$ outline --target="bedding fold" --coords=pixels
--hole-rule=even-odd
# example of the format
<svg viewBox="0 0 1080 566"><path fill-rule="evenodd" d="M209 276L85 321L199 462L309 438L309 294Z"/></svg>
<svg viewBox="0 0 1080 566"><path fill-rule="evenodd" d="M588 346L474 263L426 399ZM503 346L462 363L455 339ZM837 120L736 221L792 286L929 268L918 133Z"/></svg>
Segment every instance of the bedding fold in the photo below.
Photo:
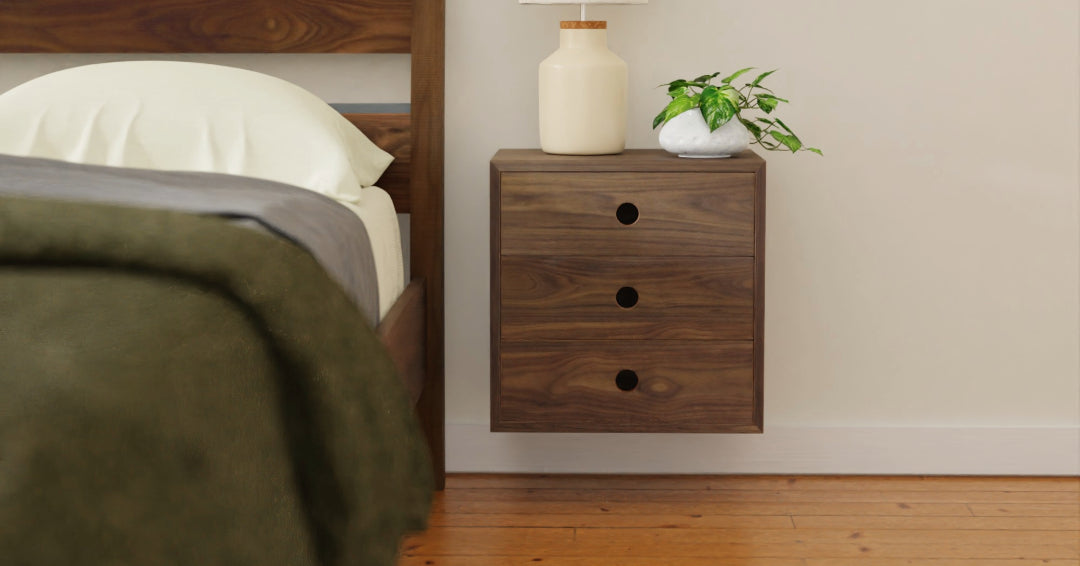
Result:
<svg viewBox="0 0 1080 566"><path fill-rule="evenodd" d="M248 564L393 565L401 534L422 527L430 504L432 480L427 451L407 394L362 312L312 255L291 241L201 214L10 195L0 194L0 477L0 553L5 564Z"/></svg>
<svg viewBox="0 0 1080 566"><path fill-rule="evenodd" d="M362 309L373 327L378 324L380 312L379 287L371 241L363 220L344 206L321 194L282 183L246 177L212 173L145 170L70 163L53 160L0 154L0 195L14 195L83 202L94 202L215 215L247 223L248 227L260 227L292 241L309 251Z"/></svg>

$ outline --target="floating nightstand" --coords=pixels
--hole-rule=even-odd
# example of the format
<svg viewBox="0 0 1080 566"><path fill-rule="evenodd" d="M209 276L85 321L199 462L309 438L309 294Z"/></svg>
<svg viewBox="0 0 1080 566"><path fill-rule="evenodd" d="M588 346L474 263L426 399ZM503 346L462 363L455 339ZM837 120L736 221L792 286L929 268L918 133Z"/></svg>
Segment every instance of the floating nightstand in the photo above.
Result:
<svg viewBox="0 0 1080 566"><path fill-rule="evenodd" d="M726 160L687 160L656 150L629 150L618 156L576 157L548 155L538 150L500 150L491 162L491 260L492 430L566 432L761 432L763 424L764 221L765 162L750 150Z"/></svg>

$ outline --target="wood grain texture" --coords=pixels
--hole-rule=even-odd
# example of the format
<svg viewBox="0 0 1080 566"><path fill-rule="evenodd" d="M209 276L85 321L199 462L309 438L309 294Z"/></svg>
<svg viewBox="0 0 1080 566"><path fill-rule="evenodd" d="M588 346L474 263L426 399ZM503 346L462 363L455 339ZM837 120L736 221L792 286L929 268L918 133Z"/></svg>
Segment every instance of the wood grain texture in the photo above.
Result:
<svg viewBox="0 0 1080 566"><path fill-rule="evenodd" d="M484 501L451 499L435 503L436 512L455 513L507 513L516 512L534 514L670 514L683 512L695 515L754 516L761 515L779 515L792 516L803 515L828 516L915 516L968 517L972 516L966 505L961 503L906 503L902 505L894 502L819 503L815 502L751 502L733 503L711 502L659 502L643 500L631 502L611 502L594 499L590 501L531 501L519 499L508 501Z"/></svg>
<svg viewBox="0 0 1080 566"><path fill-rule="evenodd" d="M538 149L500 149L492 159L502 172L618 172L681 173L692 172L715 173L756 173L766 162L750 149L728 159L683 159L661 150L639 149L629 149L620 154L600 156L557 156L546 154Z"/></svg>
<svg viewBox="0 0 1080 566"><path fill-rule="evenodd" d="M874 558L873 566L1018 566L1077 566L1080 562L1066 558L1062 560L1052 560L1052 558L1037 558L1033 560L1029 558L928 558L884 558ZM864 558L808 558L804 562L806 566L869 566L869 562Z"/></svg>
<svg viewBox="0 0 1080 566"><path fill-rule="evenodd" d="M927 529L950 530L1056 530L1080 533L1080 517L912 517L896 517L890 516L868 517L796 515L791 517L797 528L817 529L821 528L836 529Z"/></svg>
<svg viewBox="0 0 1080 566"><path fill-rule="evenodd" d="M954 531L916 530L883 531L819 529L809 532L778 530L727 529L705 530L654 529L635 532L613 529L581 529L576 532L575 546L611 556L646 556L663 557L695 555L695 549L708 548L715 556L738 557L822 558L860 558L874 560L881 558L920 558L931 552L943 558L1021 559L1034 556L1044 559L1075 559L1080 545L1075 534L1057 531L1014 532L958 530ZM567 554L577 554L571 549Z"/></svg>
<svg viewBox="0 0 1080 566"><path fill-rule="evenodd" d="M774 515L749 516L684 514L628 514L594 513L569 514L561 513L465 513L459 514L435 513L428 524L433 527L500 527L533 528L676 528L684 529L727 528L794 529L794 525L788 516Z"/></svg>
<svg viewBox="0 0 1080 566"><path fill-rule="evenodd" d="M658 150L632 150L617 156L553 156L534 150L500 150L491 161L491 419L493 431L686 432L759 432L763 431L764 217L764 161L750 151L728 160L680 160ZM623 406L611 403L638 393L605 399L599 392L616 391L610 370L601 380L593 364L611 362L610 353L602 352L589 360L588 349L618 339L638 364L657 370L687 353L664 348L692 340L704 351L721 340L742 341L751 357L745 358L743 412L706 396L692 415L648 416L646 404ZM597 396L592 403L604 409L591 412L580 396L550 394L563 378ZM619 305L615 294L624 286L637 292L637 303ZM634 215L616 214L625 203L633 203ZM712 405L717 412L711 422L700 407ZM579 374L586 370L593 373L590 383ZM681 380L695 371L677 370Z"/></svg>
<svg viewBox="0 0 1080 566"><path fill-rule="evenodd" d="M754 178L753 174L662 173L554 173L502 172L501 250L504 255L672 256L699 256L716 255L749 257L754 255ZM638 219L632 225L624 225L616 216L617 207L625 203L633 204L638 210Z"/></svg>
<svg viewBox="0 0 1080 566"><path fill-rule="evenodd" d="M860 558L872 565L879 559L918 559L930 556L948 559L1019 560L1034 558L1045 560L1076 560L1079 543L1074 534L1057 531L892 531L728 529L684 529L532 528L434 527L421 539L411 539L404 548L405 555L441 556L455 555L468 548L468 555L514 555L530 547L556 564L561 557L608 557L612 564L619 564L622 557L663 559L668 564L678 564L681 557L821 559L843 559Z"/></svg>
<svg viewBox="0 0 1080 566"><path fill-rule="evenodd" d="M441 489L445 480L444 285L444 107L445 83L445 0L416 0L412 4L411 55L412 72L411 95L411 175L410 266L414 277L421 277L425 280L426 302L426 377L424 391L416 408L431 452L437 488Z"/></svg>
<svg viewBox="0 0 1080 566"><path fill-rule="evenodd" d="M1080 532L1080 519L1073 517L1019 517L1013 518L946 516L878 516L720 515L694 513L630 514L596 513L469 513L457 514L439 513L432 516L430 526L562 528L625 528L728 529L737 528L770 529L804 528L811 529L942 530L1030 530Z"/></svg>
<svg viewBox="0 0 1080 566"><path fill-rule="evenodd" d="M616 563L610 557L602 556L542 558L538 559L536 555L551 556L542 552L531 554L500 555L434 556L423 556L409 555L403 556L399 562L399 566L536 566L546 564L554 564L558 566L806 566L801 559L760 558L749 561L745 558L699 557L679 557L677 563L654 558L620 557ZM1033 562L1030 566L1062 566L1054 563L1045 564ZM965 566L985 566L982 564L970 564ZM533 547L524 547L523 549L533 549ZM858 566L869 566L862 564Z"/></svg>
<svg viewBox="0 0 1080 566"><path fill-rule="evenodd" d="M393 361L400 377L407 387L413 404L417 402L424 387L425 374L424 367L426 345L424 324L425 320L424 310L425 306L423 279L413 279L381 321L376 330L377 334Z"/></svg>
<svg viewBox="0 0 1080 566"><path fill-rule="evenodd" d="M395 159L376 184L390 194L398 213L409 213L411 209L411 195L410 174L412 167L412 140L409 114L367 114L347 113L342 115L354 125L378 146L392 155Z"/></svg>
<svg viewBox="0 0 1080 566"><path fill-rule="evenodd" d="M511 343L504 340L500 348L502 375L498 383L497 405L492 429L498 431L599 432L750 432L756 430L753 420L754 392L751 364L753 343L692 341L576 341ZM615 377L622 370L631 370L637 373L639 384L631 391L623 391L616 386Z"/></svg>
<svg viewBox="0 0 1080 566"><path fill-rule="evenodd" d="M755 425L763 431L764 423L764 366L765 338L765 284L766 214L766 164L763 160L755 172L754 189L754 250L755 261L754 318L754 331L755 349L753 366L756 395L755 402Z"/></svg>
<svg viewBox="0 0 1080 566"><path fill-rule="evenodd" d="M503 256L501 260L501 333L503 341L542 340L653 339L749 340L754 339L754 258L689 258L621 257L615 258ZM617 303L616 294L623 286L633 288L638 295L638 302L631 308L624 308Z"/></svg>
<svg viewBox="0 0 1080 566"><path fill-rule="evenodd" d="M1069 516L973 517L967 507L988 500L1007 500L1019 494L1038 499L1041 492L1076 497L1078 478L854 477L808 476L515 476L450 476L447 490L436 498L429 531L409 538L402 545L401 565L448 566L520 566L543 564L578 566L658 566L671 564L709 566L1072 566L1080 565L1080 542L1075 523L1080 520L1080 499L1069 505ZM825 501L837 493L859 494L868 501L855 503ZM714 502L717 497L736 499L741 503ZM795 501L787 503L772 501L779 496ZM952 502L933 503L937 496ZM929 503L903 503L923 499Z"/></svg>
<svg viewBox="0 0 1080 566"><path fill-rule="evenodd" d="M410 53L411 2L405 0L0 0L0 52L87 53Z"/></svg>
<svg viewBox="0 0 1080 566"><path fill-rule="evenodd" d="M1074 503L973 503L966 505L973 516L988 517L1073 517L1080 513L1080 502Z"/></svg>
<svg viewBox="0 0 1080 566"><path fill-rule="evenodd" d="M517 488L486 488L474 491L458 489L455 496L471 500L564 501L586 501L598 498L607 502L632 502L644 499L654 502L735 503L876 503L913 504L950 503L971 505L991 503L1014 504L1063 504L1078 503L1075 495L1065 492L1013 492L1003 491L959 490L924 492L887 490L883 491L813 490L765 490L757 489L685 490L655 489L648 493L640 490L593 488L585 489L575 488L524 490Z"/></svg>
<svg viewBox="0 0 1080 566"><path fill-rule="evenodd" d="M497 412L499 404L499 383L502 373L501 357L500 353L502 333L502 322L501 307L502 302L501 279L502 274L501 259L501 173L493 162L489 165L490 185L490 276L490 358L489 386L490 392L489 413L489 422L494 423L498 420Z"/></svg>
<svg viewBox="0 0 1080 566"><path fill-rule="evenodd" d="M537 563L561 566L1077 566L1077 560L1005 559L897 559L835 558L813 559L758 557L680 556L676 563L664 558L652 557L619 557L617 562L606 556L594 556L572 557L562 556L538 559L536 555L551 556L542 552L531 554L502 555L434 556L404 556L399 563L400 566L537 566Z"/></svg>

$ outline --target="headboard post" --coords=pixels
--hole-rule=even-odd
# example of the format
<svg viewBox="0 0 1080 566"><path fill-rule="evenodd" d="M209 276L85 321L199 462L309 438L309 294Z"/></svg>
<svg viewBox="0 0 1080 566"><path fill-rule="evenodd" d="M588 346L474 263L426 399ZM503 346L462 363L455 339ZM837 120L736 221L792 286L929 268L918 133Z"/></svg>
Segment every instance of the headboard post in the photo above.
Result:
<svg viewBox="0 0 1080 566"><path fill-rule="evenodd" d="M444 253L443 226L444 204L444 70L445 48L445 0L413 0L411 43L412 84L411 89L411 212L410 263L413 277L424 277L426 285L426 365L427 379L418 407L420 418L430 447L438 490L445 485L444 368Z"/></svg>

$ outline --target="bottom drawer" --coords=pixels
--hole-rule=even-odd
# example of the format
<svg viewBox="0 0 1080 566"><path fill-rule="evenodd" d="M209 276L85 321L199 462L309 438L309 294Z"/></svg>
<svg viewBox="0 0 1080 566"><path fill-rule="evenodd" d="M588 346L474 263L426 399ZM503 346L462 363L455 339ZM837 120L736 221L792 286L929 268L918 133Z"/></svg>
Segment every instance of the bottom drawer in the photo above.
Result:
<svg viewBox="0 0 1080 566"><path fill-rule="evenodd" d="M761 432L761 418L753 374L754 349L753 342L663 341L618 341L542 342L502 342L494 377L492 431L579 432Z"/></svg>

